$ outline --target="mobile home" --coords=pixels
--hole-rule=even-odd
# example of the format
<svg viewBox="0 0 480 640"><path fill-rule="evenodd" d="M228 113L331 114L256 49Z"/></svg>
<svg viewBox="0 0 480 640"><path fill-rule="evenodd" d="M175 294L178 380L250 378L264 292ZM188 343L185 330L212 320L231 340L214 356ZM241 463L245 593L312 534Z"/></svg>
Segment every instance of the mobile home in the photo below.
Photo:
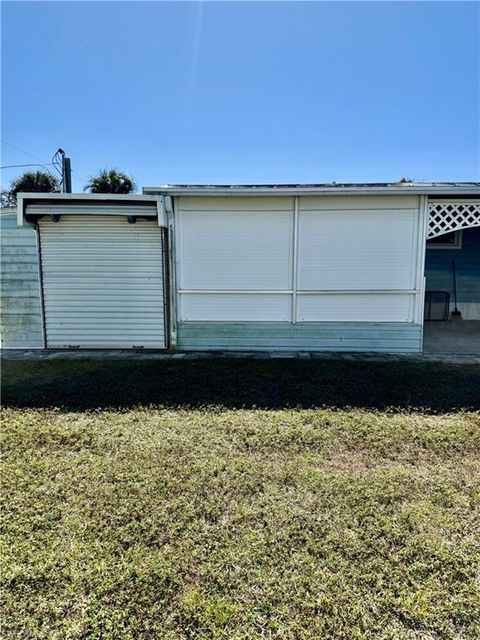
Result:
<svg viewBox="0 0 480 640"><path fill-rule="evenodd" d="M448 318L455 307L451 263L456 262L455 289L457 306L465 322L480 320L480 183L419 184L393 184L201 186L183 185L144 188L143 196L103 196L68 194L24 194L19 198L16 223L8 222L3 236L3 348L103 348L166 349L174 351L330 351L421 352L423 348L425 304L445 304Z"/></svg>

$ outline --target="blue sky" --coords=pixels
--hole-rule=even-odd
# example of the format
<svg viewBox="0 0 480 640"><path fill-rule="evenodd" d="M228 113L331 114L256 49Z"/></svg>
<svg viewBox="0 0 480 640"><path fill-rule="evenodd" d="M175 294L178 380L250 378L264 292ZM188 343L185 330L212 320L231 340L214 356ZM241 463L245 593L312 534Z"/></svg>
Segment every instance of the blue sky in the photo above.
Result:
<svg viewBox="0 0 480 640"><path fill-rule="evenodd" d="M103 167L117 167L133 174L140 187L171 183L236 183L382 181L409 177L418 180L480 180L480 4L471 2L246 2L242 3L132 2L2 2L2 165L50 160L54 151L61 145L72 158L74 190L81 191L88 177ZM5 170L3 184L22 171Z"/></svg>

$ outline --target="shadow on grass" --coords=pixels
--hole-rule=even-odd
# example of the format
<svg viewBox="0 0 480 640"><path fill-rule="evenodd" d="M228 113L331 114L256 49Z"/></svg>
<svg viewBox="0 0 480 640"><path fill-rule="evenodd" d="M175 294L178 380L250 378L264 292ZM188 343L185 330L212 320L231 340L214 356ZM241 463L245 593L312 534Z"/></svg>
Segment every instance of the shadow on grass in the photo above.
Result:
<svg viewBox="0 0 480 640"><path fill-rule="evenodd" d="M320 407L413 410L435 413L463 410L480 410L480 368L476 365L453 365L407 362L363 362L277 359L271 360L227 359L211 359L164 361L144 360L86 360L4 361L2 375L2 403L4 407L59 408L75 411L102 408L124 409L142 406L177 408L196 408L209 405L224 408L255 408L274 409L294 407L305 408Z"/></svg>

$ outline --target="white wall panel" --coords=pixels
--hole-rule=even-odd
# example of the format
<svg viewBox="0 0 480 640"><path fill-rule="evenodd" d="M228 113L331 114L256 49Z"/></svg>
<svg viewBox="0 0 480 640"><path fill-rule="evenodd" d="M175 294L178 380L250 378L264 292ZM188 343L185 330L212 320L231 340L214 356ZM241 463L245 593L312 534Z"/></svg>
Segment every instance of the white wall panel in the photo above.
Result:
<svg viewBox="0 0 480 640"><path fill-rule="evenodd" d="M299 321L338 322L412 322L413 295L407 294L395 294L379 293L377 294L349 294L299 295L297 299L297 312Z"/></svg>
<svg viewBox="0 0 480 640"><path fill-rule="evenodd" d="M285 211L292 212L294 199L291 197L261 197L253 196L243 197L239 196L221 197L203 197L181 197L176 199L178 210L185 211L219 211L223 212L228 211L273 211L271 212Z"/></svg>
<svg viewBox="0 0 480 640"><path fill-rule="evenodd" d="M180 289L268 289L290 289L292 278L292 245L293 213L289 211L259 211L250 209L242 211L180 211L179 246L179 267L178 272Z"/></svg>
<svg viewBox="0 0 480 640"><path fill-rule="evenodd" d="M273 321L286 322L414 322L418 270L417 247L420 216L420 199L416 196L387 196L365 197L299 197L296 210L294 198L182 197L176 201L176 219L178 310L178 320L189 322ZM313 295L301 292L318 292Z"/></svg>
<svg viewBox="0 0 480 640"><path fill-rule="evenodd" d="M413 287L414 282L416 210L372 210L350 211L346 210L322 211L299 211L298 278L298 290L380 289L408 289Z"/></svg>
<svg viewBox="0 0 480 640"><path fill-rule="evenodd" d="M57 224L46 218L39 220L40 232L47 347L120 348L142 347L147 348L165 348L165 336L162 232L156 221L139 219L131 225L124 216L70 216L63 216Z"/></svg>
<svg viewBox="0 0 480 640"><path fill-rule="evenodd" d="M180 320L185 321L289 321L291 317L292 296L287 294L183 294L180 297Z"/></svg>
<svg viewBox="0 0 480 640"><path fill-rule="evenodd" d="M303 196L299 198L299 211L341 210L347 211L383 210L418 209L420 200L418 196L412 195L388 195L384 196L378 195L372 196L365 195L361 196Z"/></svg>

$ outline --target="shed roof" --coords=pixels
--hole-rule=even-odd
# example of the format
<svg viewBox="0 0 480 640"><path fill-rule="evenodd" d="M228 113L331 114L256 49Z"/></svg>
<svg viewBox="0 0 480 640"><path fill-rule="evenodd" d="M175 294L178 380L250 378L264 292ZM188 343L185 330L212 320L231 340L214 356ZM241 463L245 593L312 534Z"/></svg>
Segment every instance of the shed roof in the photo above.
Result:
<svg viewBox="0 0 480 640"><path fill-rule="evenodd" d="M164 215L160 211L160 200L158 196L152 195L118 194L90 194L68 193L32 193L22 192L17 194L17 220L19 227L24 224L28 216L31 221L44 215L114 215L158 217L159 224L164 225Z"/></svg>
<svg viewBox="0 0 480 640"><path fill-rule="evenodd" d="M198 196L269 195L342 195L387 195L410 194L443 196L454 195L480 196L480 182L399 182L395 183L329 183L307 184L251 184L247 185L233 184L205 184L201 185L189 184L164 185L157 187L144 187L142 192L146 195L170 195L177 196L194 195Z"/></svg>

